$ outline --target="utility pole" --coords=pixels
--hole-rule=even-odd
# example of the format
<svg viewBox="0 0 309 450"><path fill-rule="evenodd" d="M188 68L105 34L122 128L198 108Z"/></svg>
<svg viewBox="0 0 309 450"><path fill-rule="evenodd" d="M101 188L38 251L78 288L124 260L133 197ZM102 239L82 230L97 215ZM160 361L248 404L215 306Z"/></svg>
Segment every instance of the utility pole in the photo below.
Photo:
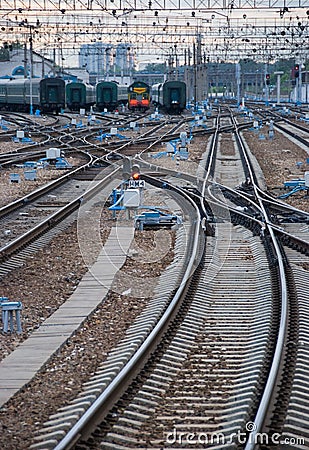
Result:
<svg viewBox="0 0 309 450"><path fill-rule="evenodd" d="M24 78L26 79L28 75L28 66L27 49L27 38L25 39L24 48L24 61L23 59L24 65Z"/></svg>
<svg viewBox="0 0 309 450"><path fill-rule="evenodd" d="M33 69L33 46L32 29L31 25L29 26L30 34L29 40L30 44L30 115L33 115L33 91L32 87Z"/></svg>
<svg viewBox="0 0 309 450"><path fill-rule="evenodd" d="M281 75L285 74L284 73L283 71L278 71L273 73L276 75L277 75L277 102L278 106L280 103L280 99L281 95L280 90L281 92Z"/></svg>
<svg viewBox="0 0 309 450"><path fill-rule="evenodd" d="M202 80L201 74L202 68L202 61L201 42L201 35L199 32L197 35L197 53L196 57L197 71L197 99L196 97L197 102L200 101L201 97L202 84L201 80Z"/></svg>
<svg viewBox="0 0 309 450"><path fill-rule="evenodd" d="M197 101L197 72L196 55L196 47L194 42L193 44L193 61L194 79L194 110L196 109Z"/></svg>
<svg viewBox="0 0 309 450"><path fill-rule="evenodd" d="M203 66L205 73L205 90L205 94L204 96L207 101L208 101L208 90L209 92L208 83L208 69L207 60L205 52L204 53L204 62Z"/></svg>
<svg viewBox="0 0 309 450"><path fill-rule="evenodd" d="M302 65L300 62L299 66L299 70L298 85L298 102L300 106L302 102Z"/></svg>
<svg viewBox="0 0 309 450"><path fill-rule="evenodd" d="M178 64L177 49L177 44L174 44L175 54L175 78L173 79L178 80Z"/></svg>
<svg viewBox="0 0 309 450"><path fill-rule="evenodd" d="M240 104L240 92L241 74L241 68L239 63L237 63L236 66L236 75L237 93L237 106L241 105Z"/></svg>
<svg viewBox="0 0 309 450"><path fill-rule="evenodd" d="M265 67L264 79L265 97L265 103L267 107L269 104L269 85L270 79L269 81L268 66L266 62Z"/></svg>

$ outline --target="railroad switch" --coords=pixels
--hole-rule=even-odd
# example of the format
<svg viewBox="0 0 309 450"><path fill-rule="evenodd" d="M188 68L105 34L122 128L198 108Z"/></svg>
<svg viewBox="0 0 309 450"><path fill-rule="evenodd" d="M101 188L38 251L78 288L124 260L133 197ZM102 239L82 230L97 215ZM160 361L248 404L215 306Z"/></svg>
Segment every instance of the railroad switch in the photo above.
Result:
<svg viewBox="0 0 309 450"><path fill-rule="evenodd" d="M308 197L309 195L309 171L306 171L304 175L304 179L297 179L284 182L284 188L288 187L292 189L287 193L283 194L278 197L280 199L284 199L300 191L306 191L306 192L305 196Z"/></svg>
<svg viewBox="0 0 309 450"><path fill-rule="evenodd" d="M135 229L142 231L144 230L144 227L161 227L159 226L170 227L182 224L182 220L181 217L173 214L168 214L152 207L153 211L148 212L144 212L141 214L135 216Z"/></svg>

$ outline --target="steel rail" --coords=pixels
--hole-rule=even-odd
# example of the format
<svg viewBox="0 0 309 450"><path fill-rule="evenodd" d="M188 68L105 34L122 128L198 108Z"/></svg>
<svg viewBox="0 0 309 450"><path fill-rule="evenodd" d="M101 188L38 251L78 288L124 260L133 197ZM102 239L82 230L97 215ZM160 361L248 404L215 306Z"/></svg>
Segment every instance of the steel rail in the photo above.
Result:
<svg viewBox="0 0 309 450"><path fill-rule="evenodd" d="M257 434L261 433L264 423L266 413L268 410L276 382L278 378L280 363L281 365L288 320L287 291L287 287L286 283L284 265L279 246L277 242L273 225L269 219L262 200L259 195L257 186L253 182L253 187L257 201L256 207L262 214L265 220L258 221L260 225L268 231L273 244L278 265L280 278L279 282L280 286L281 305L281 309L279 331L274 352L273 359L265 386L255 418L256 429L249 434L246 447L246 450L253 450L255 446L255 439ZM254 179L254 175L242 141L239 135L237 126L235 126L235 132L238 136L238 140L240 147L243 152L244 156L251 179ZM204 180L203 188L204 194L207 180ZM210 167L208 167L207 178L210 172ZM214 137L213 144L214 146L216 141ZM175 172L169 170L168 173Z"/></svg>
<svg viewBox="0 0 309 450"><path fill-rule="evenodd" d="M302 131L308 134L309 137L309 129L306 128L292 122L276 113L272 112L272 116L275 116L277 119L273 126L282 132L302 143L304 146L309 147L309 140L298 135L294 132L286 128L282 125L281 125L277 122L280 120L286 123L290 126ZM258 114L263 117L265 117L265 113L264 115L263 112L259 111Z"/></svg>
<svg viewBox="0 0 309 450"><path fill-rule="evenodd" d="M254 450L256 437L262 430L276 383L278 376L284 348L285 337L287 332L288 318L288 304L287 287L283 260L279 246L273 230L271 221L269 219L255 182L252 185L257 203L259 203L254 205L260 210L264 219L264 225L270 235L274 248L278 264L280 280L281 305L279 330L273 358L269 373L261 399L254 420L255 428L248 436L247 442L245 450ZM256 180L244 145L239 132L238 126L235 121L234 116L232 116L235 129L234 133L248 171L251 180ZM209 164L202 191L203 195L205 194L206 184L209 183L208 177L210 177L211 171L211 164ZM213 139L213 145L210 158L214 159L216 139ZM219 120L216 125L219 126Z"/></svg>
<svg viewBox="0 0 309 450"><path fill-rule="evenodd" d="M21 248L26 245L30 242L35 238L54 226L57 223L62 220L79 207L82 201L86 201L96 194L97 191L101 189L102 185L108 180L112 178L120 169L120 167L116 168L116 169L101 180L94 186L71 202L58 210L33 228L9 243L0 249L0 258L2 261L6 259Z"/></svg>
<svg viewBox="0 0 309 450"><path fill-rule="evenodd" d="M170 139L171 133L174 133L175 129L179 128L185 121L184 120L174 126L172 130L168 130L167 132L163 134L159 137L154 139L148 138L146 142L143 142L142 140L144 136L147 136L155 131L157 131L164 126L169 123L169 119L160 124L155 126L155 130L148 131L136 139L132 138L131 140L124 143L117 148L112 150L104 148L108 153L99 158L100 160L109 158L108 157L111 153L115 154L116 153L125 158L129 157L122 155L119 151L128 147L132 145L139 144L147 144L150 139L150 144L139 153L136 157L138 159L145 164L148 165L149 163L142 160L141 156L147 151L155 145L162 142L166 139ZM120 145L117 143L115 143L115 146ZM170 122L173 123L173 121Z"/></svg>
<svg viewBox="0 0 309 450"><path fill-rule="evenodd" d="M200 213L197 207L187 194L174 187L170 188L182 196L192 205L196 212L195 229L193 240L193 246L189 262L187 264L183 279L176 292L171 302L161 318L131 359L119 373L116 377L66 435L56 446L53 450L59 450L70 449L82 435L84 427L96 417L102 419L109 411L124 388L125 383L136 375L137 371L144 363L149 354L157 347L158 336L162 336L167 328L170 321L176 314L180 304L182 295L186 288L187 284L195 269L196 261L199 249L199 238L201 231L201 226Z"/></svg>
<svg viewBox="0 0 309 450"><path fill-rule="evenodd" d="M293 213L309 218L309 212L304 211L299 209L296 207L283 202L270 196L270 195L263 191L259 188L256 189L259 193L259 194L263 199L263 201L270 205L271 208L275 209L284 210L287 212Z"/></svg>
<svg viewBox="0 0 309 450"><path fill-rule="evenodd" d="M272 227L267 225L274 247L279 269L281 289L281 305L279 330L274 354L271 366L263 393L254 419L255 429L249 434L245 450L254 450L257 435L262 433L264 422L269 409L270 402L273 395L277 380L284 350L285 338L287 333L288 323L288 301L287 288L284 265L280 249Z"/></svg>
<svg viewBox="0 0 309 450"><path fill-rule="evenodd" d="M44 195L48 192L63 184L64 183L73 176L86 169L89 168L94 161L92 156L85 153L90 159L90 161L84 165L80 167L69 172L55 180L41 187L19 199L16 200L5 206L0 208L0 218L14 211L23 206L27 203L31 202L39 198Z"/></svg>
<svg viewBox="0 0 309 450"><path fill-rule="evenodd" d="M269 233L274 249L277 260L278 268L279 268L281 301L279 329L273 359L264 390L254 419L255 429L249 434L245 450L254 450L255 446L256 436L262 431L265 420L275 388L284 351L285 338L287 333L288 323L288 301L287 284L285 274L285 270L282 255L271 223L259 192L255 183L253 183L253 188L256 198L264 217L265 223L265 227ZM244 144L239 133L237 125L235 123L235 133L249 171L251 179L254 180L255 178Z"/></svg>
<svg viewBox="0 0 309 450"><path fill-rule="evenodd" d="M309 255L309 245L308 241L306 241L274 225L271 225L272 230L273 228L274 233L278 235L280 239L283 244L293 248L300 249L301 249L301 251L307 255Z"/></svg>
<svg viewBox="0 0 309 450"><path fill-rule="evenodd" d="M290 130L289 130L281 125L277 125L279 124L275 122L274 127L277 128L284 133L292 137L300 142L304 145L309 148L309 142L308 138L306 139L298 135L294 132ZM297 129L298 128L296 124L292 125ZM307 131L309 135L309 130L307 130ZM299 129L301 129L300 126Z"/></svg>

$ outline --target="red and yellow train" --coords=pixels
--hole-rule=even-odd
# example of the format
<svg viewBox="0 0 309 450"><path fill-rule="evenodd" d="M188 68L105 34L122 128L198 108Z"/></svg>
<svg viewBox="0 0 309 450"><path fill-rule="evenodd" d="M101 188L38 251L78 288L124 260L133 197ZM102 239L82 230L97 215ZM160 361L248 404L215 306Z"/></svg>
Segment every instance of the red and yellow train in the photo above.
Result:
<svg viewBox="0 0 309 450"><path fill-rule="evenodd" d="M133 83L128 87L128 108L131 110L145 110L149 109L151 98L151 88L148 84L141 81L137 81Z"/></svg>

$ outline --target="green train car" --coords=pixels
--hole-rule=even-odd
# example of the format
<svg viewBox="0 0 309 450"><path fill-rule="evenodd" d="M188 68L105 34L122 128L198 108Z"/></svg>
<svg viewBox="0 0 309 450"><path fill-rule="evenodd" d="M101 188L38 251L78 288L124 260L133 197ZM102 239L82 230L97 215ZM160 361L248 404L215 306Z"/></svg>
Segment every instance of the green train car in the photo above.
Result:
<svg viewBox="0 0 309 450"><path fill-rule="evenodd" d="M59 78L39 78L23 79L0 79L0 108L4 110L27 112L33 112L38 109L44 112L54 112L58 113L61 109L65 107L65 81Z"/></svg>
<svg viewBox="0 0 309 450"><path fill-rule="evenodd" d="M72 111L79 111L81 108L88 109L95 104L95 90L94 86L81 82L68 82L66 85L66 104L68 108Z"/></svg>
<svg viewBox="0 0 309 450"><path fill-rule="evenodd" d="M111 81L103 81L96 84L96 107L98 111L102 111L105 109L112 111L117 108L121 104L126 104L128 101L128 87L126 86L118 85L118 83Z"/></svg>
<svg viewBox="0 0 309 450"><path fill-rule="evenodd" d="M31 79L31 83L29 79L0 79L0 108L6 110L26 112L30 112L30 108L31 104L34 109L39 108L40 104L40 79Z"/></svg>
<svg viewBox="0 0 309 450"><path fill-rule="evenodd" d="M186 107L186 98L187 94L186 83L179 81L176 80L172 81L167 81L164 83L157 84L152 86L152 100L153 104L158 106L162 109L169 113L174 114L178 114L182 112Z"/></svg>
<svg viewBox="0 0 309 450"><path fill-rule="evenodd" d="M40 82L40 109L44 112L54 112L58 113L65 108L65 81L60 78L43 78Z"/></svg>

